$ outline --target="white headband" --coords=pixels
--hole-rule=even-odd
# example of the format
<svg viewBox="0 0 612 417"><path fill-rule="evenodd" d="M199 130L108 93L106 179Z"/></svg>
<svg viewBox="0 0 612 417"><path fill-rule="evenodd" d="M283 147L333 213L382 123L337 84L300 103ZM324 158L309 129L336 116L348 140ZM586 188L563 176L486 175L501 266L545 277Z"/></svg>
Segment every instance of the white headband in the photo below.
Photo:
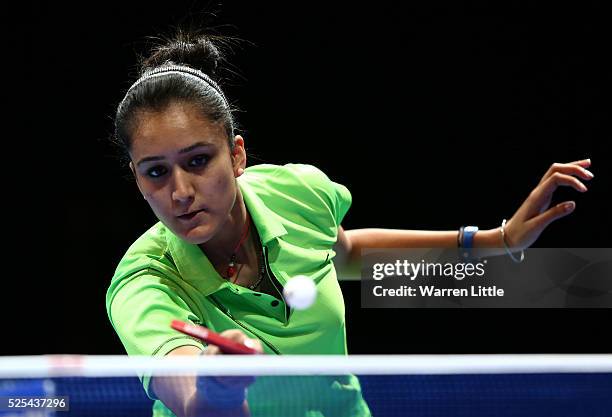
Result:
<svg viewBox="0 0 612 417"><path fill-rule="evenodd" d="M228 109L230 108L229 104L221 89L216 82L215 82L207 75L201 71L186 66L178 65L166 65L146 72L130 86L126 93L126 98L130 91L146 80L161 76L168 74L177 74L186 76L208 84L222 99Z"/></svg>

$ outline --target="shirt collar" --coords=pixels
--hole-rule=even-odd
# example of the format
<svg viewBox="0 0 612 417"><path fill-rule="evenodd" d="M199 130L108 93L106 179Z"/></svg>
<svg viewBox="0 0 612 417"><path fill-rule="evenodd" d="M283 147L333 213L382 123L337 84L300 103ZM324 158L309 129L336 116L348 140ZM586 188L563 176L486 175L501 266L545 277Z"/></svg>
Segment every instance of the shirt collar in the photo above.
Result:
<svg viewBox="0 0 612 417"><path fill-rule="evenodd" d="M177 236L168 229L167 241L169 249L179 273L182 279L192 284L205 295L211 294L228 286L228 282L219 275L203 252L197 245L186 242Z"/></svg>
<svg viewBox="0 0 612 417"><path fill-rule="evenodd" d="M278 215L265 205L264 201L256 193L247 179L242 179L248 176L245 175L238 178L238 184L241 191L246 206L256 226L263 245L266 246L271 241L288 233L287 232Z"/></svg>

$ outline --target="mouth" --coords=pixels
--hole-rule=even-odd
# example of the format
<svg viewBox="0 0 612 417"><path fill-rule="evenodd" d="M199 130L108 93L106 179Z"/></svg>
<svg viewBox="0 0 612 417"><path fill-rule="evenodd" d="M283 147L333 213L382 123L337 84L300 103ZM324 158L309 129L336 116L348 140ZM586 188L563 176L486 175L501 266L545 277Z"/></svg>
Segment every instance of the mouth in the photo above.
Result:
<svg viewBox="0 0 612 417"><path fill-rule="evenodd" d="M196 210L180 215L176 217L181 220L188 221L192 219L199 213L205 211L205 209L198 209L200 210Z"/></svg>

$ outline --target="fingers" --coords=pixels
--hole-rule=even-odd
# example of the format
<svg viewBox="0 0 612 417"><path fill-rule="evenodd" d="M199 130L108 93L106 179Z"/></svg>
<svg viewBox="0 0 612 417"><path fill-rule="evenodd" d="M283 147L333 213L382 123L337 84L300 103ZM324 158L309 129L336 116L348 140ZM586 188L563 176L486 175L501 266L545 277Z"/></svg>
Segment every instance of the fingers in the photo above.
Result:
<svg viewBox="0 0 612 417"><path fill-rule="evenodd" d="M584 168L588 168L591 164L591 162L590 158L585 159L571 162L569 164L579 165L580 166Z"/></svg>
<svg viewBox="0 0 612 417"><path fill-rule="evenodd" d="M535 217L528 222L533 223L536 227L545 228L552 222L568 215L572 213L575 209L576 205L574 201L566 201L555 206L549 209L540 215Z"/></svg>
<svg viewBox="0 0 612 417"><path fill-rule="evenodd" d="M585 160L576 161L569 163L556 163L552 164L541 180L540 183L544 182L556 173L560 173L575 176L581 178L584 180L590 180L595 176L587 169L591 164L590 159Z"/></svg>
<svg viewBox="0 0 612 417"><path fill-rule="evenodd" d="M538 202L548 199L559 186L569 186L580 192L587 192L587 187L582 182L573 176L555 172L546 180L537 186L534 192Z"/></svg>
<svg viewBox="0 0 612 417"><path fill-rule="evenodd" d="M248 339L247 335L240 330L236 329L230 329L222 332L219 334L222 336L232 340L238 343L244 343L244 341Z"/></svg>
<svg viewBox="0 0 612 417"><path fill-rule="evenodd" d="M538 237L548 224L571 213L576 209L574 201L568 201L549 208L555 190L561 186L570 187L579 192L586 192L587 188L581 180L591 180L594 176L587 168L591 166L590 158L563 164L556 163L551 166L540 182L530 194L508 223L507 232L511 227L511 223L515 225L512 231L516 247L529 247ZM515 232L518 237L514 236Z"/></svg>
<svg viewBox="0 0 612 417"><path fill-rule="evenodd" d="M239 343L246 345L246 346L256 350L259 353L263 353L263 346L260 340L256 339L251 339L244 333L240 330L236 329L232 329L221 332L220 335L233 341ZM219 355L224 353L217 346L210 344L204 349L202 355Z"/></svg>
<svg viewBox="0 0 612 417"><path fill-rule="evenodd" d="M240 330L235 329L232 329L221 332L220 335L228 338L238 343L244 344L246 346L256 350L259 353L263 353L263 347L260 340L256 339L249 338L245 333Z"/></svg>

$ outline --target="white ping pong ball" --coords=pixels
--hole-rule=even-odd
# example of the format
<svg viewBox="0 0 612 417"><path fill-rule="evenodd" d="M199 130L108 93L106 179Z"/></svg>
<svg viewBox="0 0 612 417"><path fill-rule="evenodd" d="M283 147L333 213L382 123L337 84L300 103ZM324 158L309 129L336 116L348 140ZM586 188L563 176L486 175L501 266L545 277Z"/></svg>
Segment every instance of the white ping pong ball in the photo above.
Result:
<svg viewBox="0 0 612 417"><path fill-rule="evenodd" d="M303 275L297 275L289 280L284 287L283 294L289 306L297 310L304 310L310 307L314 303L317 294L316 285L312 279Z"/></svg>

